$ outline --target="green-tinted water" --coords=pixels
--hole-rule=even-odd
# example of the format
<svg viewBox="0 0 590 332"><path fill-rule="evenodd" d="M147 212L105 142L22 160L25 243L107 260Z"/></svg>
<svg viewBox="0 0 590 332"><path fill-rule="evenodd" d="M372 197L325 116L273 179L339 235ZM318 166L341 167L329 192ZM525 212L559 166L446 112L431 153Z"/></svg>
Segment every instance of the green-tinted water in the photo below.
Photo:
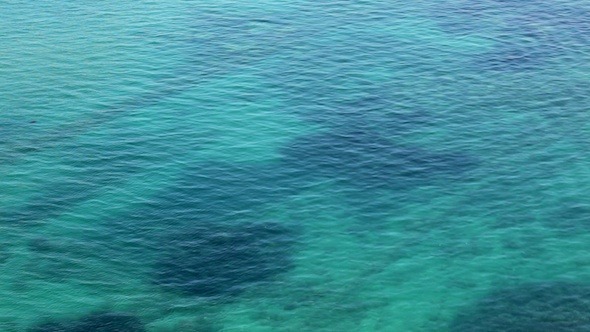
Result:
<svg viewBox="0 0 590 332"><path fill-rule="evenodd" d="M0 4L0 305L0 331L399 331L590 331L590 271L588 253L590 237L590 155L586 153L589 139L590 35L589 2L572 0L558 3L487 0L407 3L398 1L159 1L16 1Z"/></svg>

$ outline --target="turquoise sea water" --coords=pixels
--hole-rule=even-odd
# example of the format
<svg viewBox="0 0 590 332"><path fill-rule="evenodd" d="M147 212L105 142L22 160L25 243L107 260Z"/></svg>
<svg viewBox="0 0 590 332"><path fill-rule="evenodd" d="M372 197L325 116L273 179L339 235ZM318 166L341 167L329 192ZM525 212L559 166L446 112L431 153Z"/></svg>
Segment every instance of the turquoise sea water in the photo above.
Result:
<svg viewBox="0 0 590 332"><path fill-rule="evenodd" d="M0 6L0 331L571 331L590 331L590 93L590 2L574 0L324 1L291 0L277 1L164 1L10 0Z"/></svg>

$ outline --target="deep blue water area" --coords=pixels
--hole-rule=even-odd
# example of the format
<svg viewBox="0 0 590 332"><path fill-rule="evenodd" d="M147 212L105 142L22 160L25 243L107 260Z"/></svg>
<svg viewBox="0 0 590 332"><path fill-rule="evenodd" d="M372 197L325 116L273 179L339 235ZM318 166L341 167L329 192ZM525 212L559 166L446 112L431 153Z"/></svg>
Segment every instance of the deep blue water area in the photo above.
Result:
<svg viewBox="0 0 590 332"><path fill-rule="evenodd" d="M142 331L590 331L590 261L587 254L590 241L590 125L590 2L583 0L550 1L466 0L408 2L396 1L205 1L16 1L0 4L0 269L0 331L70 332L77 331L137 332Z"/></svg>

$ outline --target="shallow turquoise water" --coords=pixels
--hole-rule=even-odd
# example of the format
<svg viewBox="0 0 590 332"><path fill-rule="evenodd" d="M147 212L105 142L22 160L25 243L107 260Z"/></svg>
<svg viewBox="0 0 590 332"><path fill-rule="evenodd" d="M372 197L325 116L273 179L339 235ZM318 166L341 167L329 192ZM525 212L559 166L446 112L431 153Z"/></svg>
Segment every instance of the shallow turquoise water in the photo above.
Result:
<svg viewBox="0 0 590 332"><path fill-rule="evenodd" d="M560 2L493 0L463 1L282 1L15 1L0 5L0 182L0 331L404 331L590 331L590 258L590 156L587 152L590 135L590 2L570 0Z"/></svg>

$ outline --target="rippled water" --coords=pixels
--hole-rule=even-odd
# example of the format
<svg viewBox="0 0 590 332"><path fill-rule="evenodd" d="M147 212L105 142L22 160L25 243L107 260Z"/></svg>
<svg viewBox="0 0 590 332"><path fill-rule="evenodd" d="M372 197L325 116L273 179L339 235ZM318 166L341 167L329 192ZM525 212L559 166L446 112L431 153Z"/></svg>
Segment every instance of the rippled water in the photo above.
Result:
<svg viewBox="0 0 590 332"><path fill-rule="evenodd" d="M590 93L590 3L583 1L452 0L448 1L173 1L13 1L0 4L0 299L0 331L490 331L590 331L590 166Z"/></svg>

